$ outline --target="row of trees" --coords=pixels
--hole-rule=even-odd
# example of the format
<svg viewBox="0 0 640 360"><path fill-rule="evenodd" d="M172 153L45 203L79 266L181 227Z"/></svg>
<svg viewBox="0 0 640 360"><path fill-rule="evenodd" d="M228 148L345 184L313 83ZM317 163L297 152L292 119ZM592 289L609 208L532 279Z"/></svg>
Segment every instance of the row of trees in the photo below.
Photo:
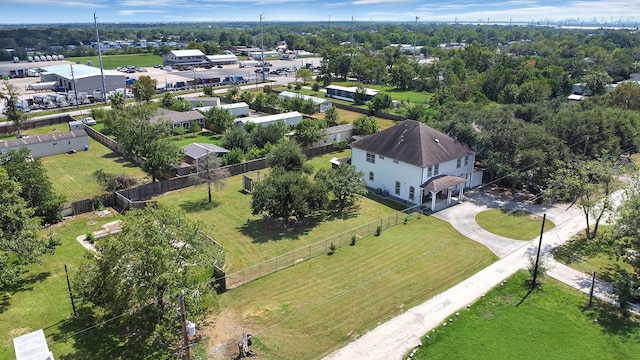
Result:
<svg viewBox="0 0 640 360"><path fill-rule="evenodd" d="M292 217L298 220L317 214L330 208L329 193L337 203L336 210L341 212L348 205L352 203L360 196L366 194L366 184L364 180L364 174L348 164L340 164L336 169L320 169L312 179L313 170L308 164L298 145L293 142L285 141L274 147L270 155L269 159L272 170L268 176L253 187L252 204L251 202L252 213L256 215L264 213L273 218L283 219L287 220Z"/></svg>
<svg viewBox="0 0 640 360"><path fill-rule="evenodd" d="M4 288L13 284L18 280L23 270L24 265L31 263L39 263L42 255L53 252L60 243L58 239L50 235L43 235L38 232L43 225L57 222L61 220L61 209L64 198L55 192L39 159L32 159L26 147L19 150L12 150L0 155L0 210L0 266L0 288Z"/></svg>

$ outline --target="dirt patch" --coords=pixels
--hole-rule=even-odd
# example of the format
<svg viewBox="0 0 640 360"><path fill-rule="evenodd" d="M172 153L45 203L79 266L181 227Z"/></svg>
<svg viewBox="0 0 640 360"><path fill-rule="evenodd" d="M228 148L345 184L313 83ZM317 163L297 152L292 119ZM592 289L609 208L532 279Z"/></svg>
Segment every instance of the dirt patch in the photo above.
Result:
<svg viewBox="0 0 640 360"><path fill-rule="evenodd" d="M208 339L206 346L209 360L224 360L235 359L238 354L237 342L241 340L243 330L252 331L244 326L241 315L230 309L223 309L222 311L207 316L201 329L202 335Z"/></svg>

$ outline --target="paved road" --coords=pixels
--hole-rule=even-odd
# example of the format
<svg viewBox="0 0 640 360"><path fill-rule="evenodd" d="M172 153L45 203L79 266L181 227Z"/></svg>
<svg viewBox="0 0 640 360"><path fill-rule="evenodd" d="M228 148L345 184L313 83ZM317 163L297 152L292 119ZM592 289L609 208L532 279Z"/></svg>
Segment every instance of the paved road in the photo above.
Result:
<svg viewBox="0 0 640 360"><path fill-rule="evenodd" d="M577 234L584 226L584 219L580 210L563 204L552 206L541 206L533 204L520 204L478 191L471 191L465 202L439 212L434 215L450 222L461 233L487 246L502 259L444 292L377 327L355 341L327 356L324 360L379 360L401 359L403 354L420 345L420 337L432 329L446 321L455 311L462 311L489 290L499 284L517 271L528 266L528 257L536 252L538 238L526 242L507 239L482 230L474 221L476 214L488 208L500 207L514 209L521 209L540 215L546 213L548 219L555 223L556 227L543 235L543 251L547 251ZM551 276L584 291L586 275L557 264L550 273ZM599 283L595 295L611 303L607 285Z"/></svg>

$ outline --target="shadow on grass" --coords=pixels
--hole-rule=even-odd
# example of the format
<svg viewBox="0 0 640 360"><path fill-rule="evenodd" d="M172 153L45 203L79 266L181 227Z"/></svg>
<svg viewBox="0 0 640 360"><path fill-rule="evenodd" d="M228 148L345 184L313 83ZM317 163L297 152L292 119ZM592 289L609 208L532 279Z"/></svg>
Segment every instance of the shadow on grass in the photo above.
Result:
<svg viewBox="0 0 640 360"><path fill-rule="evenodd" d="M33 285L42 281L48 278L52 274L49 272L42 272L38 274L32 274L23 278L19 279L15 284L8 286L4 287L1 295L0 296L0 313L3 313L10 304L10 302L12 295L21 292L29 291L33 290Z"/></svg>
<svg viewBox="0 0 640 360"><path fill-rule="evenodd" d="M137 165L128 159L117 154L113 152L109 152L109 153L103 155L102 158L114 161L116 163L120 164L125 167L132 168L137 167Z"/></svg>
<svg viewBox="0 0 640 360"><path fill-rule="evenodd" d="M213 198L210 204L207 199L203 199L199 200L191 200L182 203L178 206L188 213L208 211L220 206L220 202L214 199Z"/></svg>
<svg viewBox="0 0 640 360"><path fill-rule="evenodd" d="M153 321L141 319L127 321L122 318L96 326L96 319L83 309L77 318L72 318L64 321L57 327L58 331L52 334L53 342L68 342L75 349L74 353L55 357L63 360L90 359L166 359L171 351L161 344L154 343L152 334L153 326L145 326L145 324L153 324Z"/></svg>
<svg viewBox="0 0 640 360"><path fill-rule="evenodd" d="M567 265L575 262L579 262L606 250L602 242L597 239L588 240L583 235L572 239L557 247L552 250L552 253L555 259Z"/></svg>
<svg viewBox="0 0 640 360"><path fill-rule="evenodd" d="M640 319L636 316L625 315L618 307L599 301L595 300L590 308L582 308L583 313L596 321L601 328L603 332L614 335L626 337L635 336L635 335L640 327Z"/></svg>
<svg viewBox="0 0 640 360"><path fill-rule="evenodd" d="M266 216L260 219L256 220L247 219L247 222L238 229L242 234L252 239L253 243L264 243L270 241L276 241L284 239L290 239L297 240L302 236L307 234L315 227L323 222L337 220L342 220L357 216L360 208L357 206L346 207L343 211L333 210L329 210L308 218L302 219L276 219Z"/></svg>

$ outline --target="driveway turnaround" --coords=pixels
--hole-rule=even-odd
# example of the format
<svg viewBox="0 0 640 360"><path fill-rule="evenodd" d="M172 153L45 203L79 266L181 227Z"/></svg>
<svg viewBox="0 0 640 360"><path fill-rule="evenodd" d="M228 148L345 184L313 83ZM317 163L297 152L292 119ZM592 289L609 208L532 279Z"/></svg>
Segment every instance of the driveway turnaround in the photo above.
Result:
<svg viewBox="0 0 640 360"><path fill-rule="evenodd" d="M402 359L403 355L421 344L420 337L432 329L444 323L455 312L464 310L489 290L502 282L517 271L527 266L529 257L537 250L538 238L528 242L513 240L498 236L483 230L475 222L475 214L489 208L499 208L520 209L541 215L546 212L548 219L555 223L556 227L543 235L543 250L551 249L573 236L585 226L584 217L579 209L563 204L552 206L541 206L533 204L520 204L477 191L470 191L463 203L444 210L433 215L448 221L459 231L470 238L485 245L498 255L501 259L453 287L427 301L380 325L353 342L325 357L326 360L347 360L358 359L383 360Z"/></svg>

